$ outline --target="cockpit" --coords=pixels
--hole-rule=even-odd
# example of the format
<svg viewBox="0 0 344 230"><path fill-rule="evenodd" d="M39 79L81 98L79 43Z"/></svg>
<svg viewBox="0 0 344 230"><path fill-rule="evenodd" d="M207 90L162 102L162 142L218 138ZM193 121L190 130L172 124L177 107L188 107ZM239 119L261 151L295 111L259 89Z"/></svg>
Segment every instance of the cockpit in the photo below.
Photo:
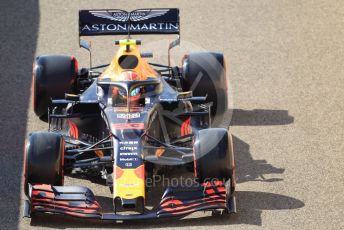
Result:
<svg viewBox="0 0 344 230"><path fill-rule="evenodd" d="M131 108L145 107L146 104L150 104L157 96L161 90L160 80L156 78L142 81L118 81L114 82L110 80L105 79L98 81L97 88L97 94L98 100L102 102L105 107L124 108L130 109Z"/></svg>

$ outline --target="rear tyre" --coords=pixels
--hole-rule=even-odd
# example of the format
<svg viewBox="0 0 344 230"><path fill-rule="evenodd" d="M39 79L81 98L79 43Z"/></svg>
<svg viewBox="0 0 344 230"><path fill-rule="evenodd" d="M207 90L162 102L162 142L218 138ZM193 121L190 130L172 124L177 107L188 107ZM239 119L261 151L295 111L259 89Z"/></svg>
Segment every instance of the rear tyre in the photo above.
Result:
<svg viewBox="0 0 344 230"><path fill-rule="evenodd" d="M78 65L76 60L74 57L59 55L44 55L36 58L33 64L32 86L33 102L33 109L36 115L43 121L47 121L48 108L50 104L51 99L63 99L65 93L73 93L75 89L77 74Z"/></svg>
<svg viewBox="0 0 344 230"><path fill-rule="evenodd" d="M183 90L186 91L192 90L194 96L207 96L207 102L212 102L211 115L217 118L221 118L228 109L228 103L226 71L226 66L225 59L222 53L206 52L202 52L198 53L191 53L185 57L183 61L182 86Z"/></svg>
<svg viewBox="0 0 344 230"><path fill-rule="evenodd" d="M234 192L235 184L235 172L233 147L232 142L231 135L226 129L220 128L212 128L198 131L196 134L194 146L194 170L196 178L201 182L210 181L215 179L220 180L226 182L230 179L230 188L231 192Z"/></svg>
<svg viewBox="0 0 344 230"><path fill-rule="evenodd" d="M37 132L30 134L26 142L24 157L24 191L27 196L29 193L29 184L47 184L60 186L63 185L64 177L63 165L64 159L64 140L62 136L58 134L49 132Z"/></svg>

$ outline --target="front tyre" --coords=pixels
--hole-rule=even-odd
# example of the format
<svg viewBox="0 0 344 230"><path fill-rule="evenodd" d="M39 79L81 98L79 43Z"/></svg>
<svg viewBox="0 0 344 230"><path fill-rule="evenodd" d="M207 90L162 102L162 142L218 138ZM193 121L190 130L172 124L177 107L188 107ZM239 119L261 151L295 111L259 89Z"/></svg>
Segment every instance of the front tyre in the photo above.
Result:
<svg viewBox="0 0 344 230"><path fill-rule="evenodd" d="M231 193L233 193L235 189L235 168L233 148L232 140L231 135L226 129L222 128L211 128L202 130L196 133L195 137L194 148L194 170L196 178L202 183L202 182L214 180L214 179L223 181L229 184Z"/></svg>
<svg viewBox="0 0 344 230"><path fill-rule="evenodd" d="M24 156L24 191L27 196L29 195L29 184L47 184L59 186L63 185L64 177L63 165L64 161L64 147L65 143L63 137L59 134L48 132L35 132L30 134L26 141Z"/></svg>

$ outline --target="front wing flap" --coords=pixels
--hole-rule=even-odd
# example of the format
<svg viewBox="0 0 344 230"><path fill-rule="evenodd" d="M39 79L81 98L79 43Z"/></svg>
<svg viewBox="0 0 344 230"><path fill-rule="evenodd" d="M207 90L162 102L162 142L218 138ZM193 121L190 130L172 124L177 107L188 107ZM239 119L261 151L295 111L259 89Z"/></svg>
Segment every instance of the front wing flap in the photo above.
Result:
<svg viewBox="0 0 344 230"><path fill-rule="evenodd" d="M29 200L25 202L24 215L28 217L33 213L46 213L63 214L83 218L107 220L136 220L151 219L176 216L184 216L193 212L205 210L222 209L228 210L227 194L225 184L221 181L216 181L211 183L207 182L199 186L190 188L180 187L171 187L167 188L157 208L152 211L148 211L143 214L126 215L111 213L102 213L100 204L96 200L94 195L91 190L85 187L77 186L62 186L40 185L32 185Z"/></svg>
<svg viewBox="0 0 344 230"><path fill-rule="evenodd" d="M188 214L197 211L212 209L227 209L226 189L224 183L221 181L216 181L214 182L207 182L202 184L202 186L186 188L182 187L175 188L171 187L166 189L159 206L159 209L157 213L159 217L181 215Z"/></svg>
<svg viewBox="0 0 344 230"><path fill-rule="evenodd" d="M33 185L31 190L30 199L30 209L29 209L31 213L40 212L45 212L65 214L77 217L94 218L101 218L101 208L99 204L96 200L91 190L85 187L77 186L62 186L40 185Z"/></svg>

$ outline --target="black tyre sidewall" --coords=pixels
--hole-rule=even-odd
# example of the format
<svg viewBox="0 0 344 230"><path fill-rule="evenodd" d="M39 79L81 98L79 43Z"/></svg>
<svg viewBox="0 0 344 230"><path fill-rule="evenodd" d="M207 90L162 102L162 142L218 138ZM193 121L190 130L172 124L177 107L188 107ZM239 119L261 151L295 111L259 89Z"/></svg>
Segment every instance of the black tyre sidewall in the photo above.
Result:
<svg viewBox="0 0 344 230"><path fill-rule="evenodd" d="M62 136L58 134L49 132L37 132L33 133L28 137L25 148L25 153L24 160L25 158L24 175L24 190L26 195L28 195L28 184L44 184L59 185L63 185L64 171L63 173L64 151L64 140Z"/></svg>
<svg viewBox="0 0 344 230"><path fill-rule="evenodd" d="M207 102L214 102L210 113L214 116L217 116L221 118L228 108L228 98L227 91L228 93L227 85L228 85L226 73L226 65L224 56L220 53L208 52L202 52L198 53L191 53L188 55L186 55L183 61L183 83L182 81L183 90L186 91L191 90L193 83L197 82L196 86L193 90L193 96L203 96L207 95ZM200 81L196 82L200 75Z"/></svg>
<svg viewBox="0 0 344 230"><path fill-rule="evenodd" d="M205 181L209 181L215 179L225 181L232 178L233 170L233 157L231 142L229 135L230 135L226 129L218 128L207 129L201 130L196 134L194 148L194 155L195 173L197 178L201 183Z"/></svg>
<svg viewBox="0 0 344 230"><path fill-rule="evenodd" d="M41 120L46 121L47 119L48 108L50 105L51 99L63 99L65 93L73 93L75 90L75 86L77 75L77 67L78 65L76 59L73 57L61 55L44 55L36 58L33 65L32 85L33 101L33 109L35 113Z"/></svg>

